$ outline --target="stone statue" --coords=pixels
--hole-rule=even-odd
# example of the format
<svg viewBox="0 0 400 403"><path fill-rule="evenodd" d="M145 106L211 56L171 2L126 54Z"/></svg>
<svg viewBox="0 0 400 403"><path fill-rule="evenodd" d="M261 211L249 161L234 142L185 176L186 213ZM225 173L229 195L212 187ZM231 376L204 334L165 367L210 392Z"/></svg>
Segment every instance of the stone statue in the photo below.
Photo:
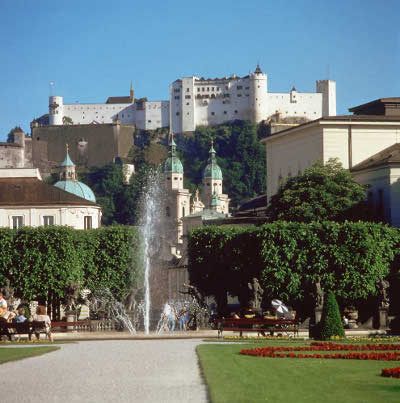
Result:
<svg viewBox="0 0 400 403"><path fill-rule="evenodd" d="M15 300L14 295L15 291L13 287L10 285L10 281L8 278L6 281L6 285L0 289L0 290L2 293L4 298L7 302L10 310L12 310L15 308L13 307Z"/></svg>
<svg viewBox="0 0 400 403"><path fill-rule="evenodd" d="M250 293L250 296L249 303L253 310L260 310L261 308L262 297L264 293L264 291L260 285L257 278L254 277L252 280L252 283L248 283L248 289Z"/></svg>
<svg viewBox="0 0 400 403"><path fill-rule="evenodd" d="M390 285L388 281L382 278L378 281L375 283L378 293L378 299L379 309L388 309L389 307L389 298L387 290L388 289Z"/></svg>
<svg viewBox="0 0 400 403"><path fill-rule="evenodd" d="M124 301L124 305L125 309L129 312L134 311L136 307L136 296L137 290L133 288L132 288L125 298Z"/></svg>
<svg viewBox="0 0 400 403"><path fill-rule="evenodd" d="M76 309L77 301L79 297L79 293L80 283L71 280L67 286L65 300L66 310L69 311Z"/></svg>
<svg viewBox="0 0 400 403"><path fill-rule="evenodd" d="M322 290L321 284L320 280L321 281L320 277L317 277L317 280L314 286L315 286L314 298L315 304L315 309L318 310L322 310L324 302L324 294Z"/></svg>

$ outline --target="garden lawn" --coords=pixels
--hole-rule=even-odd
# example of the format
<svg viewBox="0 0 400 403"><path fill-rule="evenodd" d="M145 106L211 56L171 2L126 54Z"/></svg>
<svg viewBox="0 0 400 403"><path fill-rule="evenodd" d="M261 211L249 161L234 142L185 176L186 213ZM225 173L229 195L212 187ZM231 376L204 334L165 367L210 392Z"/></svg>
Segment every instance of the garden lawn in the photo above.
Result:
<svg viewBox="0 0 400 403"><path fill-rule="evenodd" d="M4 347L0 348L0 365L6 362L11 361L22 359L30 357L39 356L59 349L61 347L51 346L44 347L20 347L16 348L10 347Z"/></svg>
<svg viewBox="0 0 400 403"><path fill-rule="evenodd" d="M400 366L400 362L341 360L319 359L273 358L242 356L238 354L242 349L254 348L254 344L221 344L210 344L198 345L197 350L202 370L209 389L210 398L213 403L226 402L267 402L282 403L321 402L325 403L334 402L344 402L348 403L357 402L400 402L400 379L384 378L380 376L382 368L390 368ZM288 343L274 343L275 346L288 346ZM271 342L263 345L271 345Z"/></svg>

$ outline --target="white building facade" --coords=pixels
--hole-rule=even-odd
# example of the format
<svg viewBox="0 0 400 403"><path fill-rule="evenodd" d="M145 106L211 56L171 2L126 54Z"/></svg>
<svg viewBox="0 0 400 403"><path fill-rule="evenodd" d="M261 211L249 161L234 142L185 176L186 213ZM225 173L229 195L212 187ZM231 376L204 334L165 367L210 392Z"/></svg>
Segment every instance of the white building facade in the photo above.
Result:
<svg viewBox="0 0 400 403"><path fill-rule="evenodd" d="M178 79L170 85L169 94L169 100L161 101L149 101L145 99L135 100L132 85L129 97L110 97L105 104L65 104L62 96L49 96L49 125L63 125L66 117L70 118L73 124L97 124L112 123L118 119L124 124L130 124L144 130L153 130L164 127L169 127L172 133L192 132L199 126L206 126L236 120L249 120L256 123L267 119L273 115L278 114L282 117L297 117L311 120L336 114L336 85L335 81L325 80L317 81L316 93L300 93L293 87L290 93L268 93L267 76L258 65L254 73L241 77L234 75L230 77L210 79L198 78L194 76Z"/></svg>
<svg viewBox="0 0 400 403"><path fill-rule="evenodd" d="M76 229L87 229L100 227L101 223L101 207L95 203L43 182L38 169L20 168L14 169L0 169L0 227L5 227L17 229L23 226L27 226L34 227L52 225L64 225L72 227Z"/></svg>
<svg viewBox="0 0 400 403"><path fill-rule="evenodd" d="M399 147L400 141L400 98L384 98L365 105L376 103L370 114L368 108L363 106L351 109L358 112L354 115L325 117L278 133L262 140L266 146L267 168L267 197L269 201L272 196L277 193L282 181L288 177L300 174L308 167L317 161L325 163L332 158L336 158L342 163L343 167L350 170L355 180L362 184L368 185L368 200L375 205L375 209L381 210L386 221L395 226L400 226L400 193L399 189L400 159ZM386 111L378 112L383 104L388 105ZM396 106L390 109L390 105ZM390 110L395 111L392 115Z"/></svg>

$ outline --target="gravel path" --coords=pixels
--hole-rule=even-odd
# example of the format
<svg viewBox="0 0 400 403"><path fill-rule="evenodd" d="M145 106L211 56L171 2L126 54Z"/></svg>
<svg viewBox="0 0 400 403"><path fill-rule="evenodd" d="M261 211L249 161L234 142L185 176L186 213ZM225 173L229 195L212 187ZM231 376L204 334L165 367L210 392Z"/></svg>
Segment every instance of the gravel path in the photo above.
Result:
<svg viewBox="0 0 400 403"><path fill-rule="evenodd" d="M0 399L1 403L49 402L53 403L66 402L108 402L112 403L125 402L155 402L159 403L170 402L207 402L207 390L201 379L195 348L199 340L164 340L130 341L103 341L81 342L74 344L62 344L60 350L41 356L0 365Z"/></svg>

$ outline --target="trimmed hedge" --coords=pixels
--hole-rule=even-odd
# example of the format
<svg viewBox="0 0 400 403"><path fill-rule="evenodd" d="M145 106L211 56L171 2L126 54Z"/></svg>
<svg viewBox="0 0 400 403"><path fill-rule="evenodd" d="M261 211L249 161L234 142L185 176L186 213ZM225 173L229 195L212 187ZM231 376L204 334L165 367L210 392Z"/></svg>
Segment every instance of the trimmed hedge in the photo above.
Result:
<svg viewBox="0 0 400 403"><path fill-rule="evenodd" d="M120 226L114 226L84 231L60 226L36 227L24 227L18 230L0 229L0 284L9 278L18 295L26 300L45 299L51 295L52 299L63 300L68 281L79 281L85 287L93 291L103 288L108 287L116 298L120 300L125 297L131 287L139 282L141 278L141 269L140 257L142 252L139 236L139 231L136 227Z"/></svg>
<svg viewBox="0 0 400 403"><path fill-rule="evenodd" d="M213 295L226 291L233 295L239 295L240 291L253 277L257 277L269 298L280 298L286 301L291 300L302 301L319 276L323 289L333 291L339 298L350 300L363 299L376 294L375 282L387 276L398 253L400 241L400 230L380 224L365 222L351 222L339 223L330 221L309 223L283 222L278 221L258 227L199 227L191 231L188 245L190 281L206 295Z"/></svg>
<svg viewBox="0 0 400 403"><path fill-rule="evenodd" d="M317 337L321 340L330 340L332 336L337 336L340 338L344 338L345 334L340 313L337 301L334 294L329 290L326 295L322 313L321 322L319 325L320 333Z"/></svg>

